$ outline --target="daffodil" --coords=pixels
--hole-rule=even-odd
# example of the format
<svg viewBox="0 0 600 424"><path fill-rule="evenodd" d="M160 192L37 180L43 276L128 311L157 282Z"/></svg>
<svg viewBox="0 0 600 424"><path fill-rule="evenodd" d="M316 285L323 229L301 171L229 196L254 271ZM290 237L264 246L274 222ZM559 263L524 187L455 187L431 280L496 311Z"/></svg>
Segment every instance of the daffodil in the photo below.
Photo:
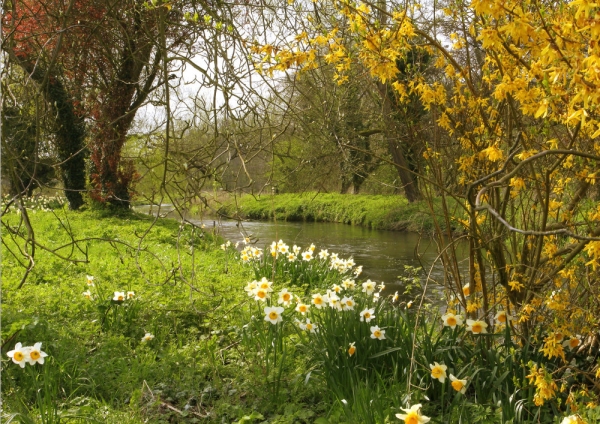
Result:
<svg viewBox="0 0 600 424"><path fill-rule="evenodd" d="M420 404L416 404L407 409L401 408L406 414L396 414L396 417L402 420L407 424L424 424L429 422L430 418L420 414L420 409L422 405Z"/></svg>
<svg viewBox="0 0 600 424"><path fill-rule="evenodd" d="M289 246L283 243L282 244L278 246L278 251L283 254L286 255L290 252L289 250Z"/></svg>
<svg viewBox="0 0 600 424"><path fill-rule="evenodd" d="M371 295L374 292L376 284L372 281L369 278L367 281L362 284L363 290L361 291L367 294L367 295Z"/></svg>
<svg viewBox="0 0 600 424"><path fill-rule="evenodd" d="M487 333L486 329L488 325L483 321L479 320L475 320L467 319L466 323L467 325L467 331L470 331L475 334Z"/></svg>
<svg viewBox="0 0 600 424"><path fill-rule="evenodd" d="M575 336L571 337L563 342L563 346L567 348L571 351L572 351L577 348L581 345L581 338L580 334Z"/></svg>
<svg viewBox="0 0 600 424"><path fill-rule="evenodd" d="M451 385L455 391L459 392L463 394L466 392L466 388L467 380L465 379L459 379L452 374L451 375L450 373L449 378L451 382Z"/></svg>
<svg viewBox="0 0 600 424"><path fill-rule="evenodd" d="M497 313L494 318L495 318L497 324L507 324L508 321L514 320L515 319L506 312L507 311L502 310Z"/></svg>
<svg viewBox="0 0 600 424"><path fill-rule="evenodd" d="M310 306L305 304L301 302L299 302L296 307L295 310L303 315L304 315L307 313Z"/></svg>
<svg viewBox="0 0 600 424"><path fill-rule="evenodd" d="M343 299L342 297L341 304L342 310L354 310L355 302L352 297L344 297Z"/></svg>
<svg viewBox="0 0 600 424"><path fill-rule="evenodd" d="M29 348L29 360L28 360L31 365L34 365L35 363L44 364L45 359L44 358L48 356L46 353L41 350L41 348L42 342L37 342L33 346Z"/></svg>
<svg viewBox="0 0 600 424"><path fill-rule="evenodd" d="M255 291L258 287L258 283L255 279L254 281L248 283L244 289L250 297L255 295Z"/></svg>
<svg viewBox="0 0 600 424"><path fill-rule="evenodd" d="M373 308L371 309L366 309L360 312L360 321L369 322L373 319L375 318L374 312L375 312Z"/></svg>
<svg viewBox="0 0 600 424"><path fill-rule="evenodd" d="M372 326L371 328L370 326L371 335L370 337L374 339L383 340L385 339L385 330L381 329L377 326Z"/></svg>
<svg viewBox="0 0 600 424"><path fill-rule="evenodd" d="M432 378L437 379L441 382L444 383L447 373L446 375L447 366L434 362L434 364L430 364L431 374Z"/></svg>
<svg viewBox="0 0 600 424"><path fill-rule="evenodd" d="M282 314L285 308L281 307L266 307L264 308L265 316L265 321L269 321L273 324L276 324L283 321Z"/></svg>
<svg viewBox="0 0 600 424"><path fill-rule="evenodd" d="M561 420L561 424L585 424L585 420L584 422L579 415L569 415L571 416L564 417L562 421Z"/></svg>
<svg viewBox="0 0 600 424"><path fill-rule="evenodd" d="M258 287L262 289L264 289L268 292L272 292L273 291L272 287L271 287L273 283L269 281L268 280L266 277L263 277L259 283L258 281Z"/></svg>
<svg viewBox="0 0 600 424"><path fill-rule="evenodd" d="M302 253L302 259L307 262L312 260L313 259L313 255L312 251L306 251Z"/></svg>
<svg viewBox="0 0 600 424"><path fill-rule="evenodd" d="M408 303L407 301L406 308L409 309L410 309L413 303L413 301L409 301Z"/></svg>
<svg viewBox="0 0 600 424"><path fill-rule="evenodd" d="M265 289L259 287L257 288L256 288L253 294L254 294L254 299L260 301L266 301L270 296L269 292Z"/></svg>
<svg viewBox="0 0 600 424"><path fill-rule="evenodd" d="M380 292L384 290L385 288L386 287L384 282L380 282L382 283L377 286Z"/></svg>
<svg viewBox="0 0 600 424"><path fill-rule="evenodd" d="M125 292L121 292L115 291L114 294L113 300L116 301L121 302L125 300Z"/></svg>
<svg viewBox="0 0 600 424"><path fill-rule="evenodd" d="M342 287L336 284L333 285L331 290L337 294L341 293L342 289Z"/></svg>
<svg viewBox="0 0 600 424"><path fill-rule="evenodd" d="M314 252L315 248L316 248L314 244L311 243L310 247L309 248L310 251L313 252Z"/></svg>
<svg viewBox="0 0 600 424"><path fill-rule="evenodd" d="M325 260L329 255L328 250L324 249L319 252L319 258Z"/></svg>
<svg viewBox="0 0 600 424"><path fill-rule="evenodd" d="M470 284L468 283L462 287L463 294L466 298L467 297L471 294Z"/></svg>
<svg viewBox="0 0 600 424"><path fill-rule="evenodd" d="M299 325L302 330L309 331L313 333L316 331L316 324L310 322L310 319L307 318L305 323L300 322Z"/></svg>
<svg viewBox="0 0 600 424"><path fill-rule="evenodd" d="M317 309L321 309L324 305L326 302L322 295L318 293L313 295L312 296L312 302L315 306Z"/></svg>
<svg viewBox="0 0 600 424"><path fill-rule="evenodd" d="M133 299L135 296L135 292L133 291L127 291L126 295L127 299Z"/></svg>
<svg viewBox="0 0 600 424"><path fill-rule="evenodd" d="M295 254L298 255L301 251L301 247L300 247L296 245L294 245L292 249Z"/></svg>
<svg viewBox="0 0 600 424"><path fill-rule="evenodd" d="M87 290L82 293L83 296L88 299L92 299L92 294L90 290Z"/></svg>
<svg viewBox="0 0 600 424"><path fill-rule="evenodd" d="M283 304L284 306L288 306L290 305L292 300L293 300L293 295L286 289L288 288L283 288L279 294L278 302L279 304Z"/></svg>
<svg viewBox="0 0 600 424"><path fill-rule="evenodd" d="M24 368L26 364L30 359L29 353L31 348L29 347L23 347L20 342L15 345L15 349L11 350L12 351L7 352L7 356L11 358L14 363L19 365L22 368Z"/></svg>
<svg viewBox="0 0 600 424"><path fill-rule="evenodd" d="M356 352L355 342L353 342L349 344L348 352L347 350L349 356L353 356Z"/></svg>
<svg viewBox="0 0 600 424"><path fill-rule="evenodd" d="M347 290L352 290L355 288L356 284L354 280L352 279L347 278L342 281L342 287Z"/></svg>
<svg viewBox="0 0 600 424"><path fill-rule="evenodd" d="M354 270L353 274L357 277L362 273L363 266L361 265L357 267Z"/></svg>
<svg viewBox="0 0 600 424"><path fill-rule="evenodd" d="M86 281L88 286L94 286L94 276L86 275Z"/></svg>
<svg viewBox="0 0 600 424"><path fill-rule="evenodd" d="M328 292L327 296L329 305L332 308L341 311L342 309L340 298L333 292Z"/></svg>
<svg viewBox="0 0 600 424"><path fill-rule="evenodd" d="M448 326L455 330L456 326L461 326L463 323L462 318L460 315L456 315L452 313L448 312L442 316L443 324L444 326Z"/></svg>
<svg viewBox="0 0 600 424"><path fill-rule="evenodd" d="M290 262L294 262L298 259L297 258L296 254L290 252L287 256L288 261Z"/></svg>
<svg viewBox="0 0 600 424"><path fill-rule="evenodd" d="M141 341L143 342L147 342L153 340L155 336L152 334L147 332L142 338Z"/></svg>

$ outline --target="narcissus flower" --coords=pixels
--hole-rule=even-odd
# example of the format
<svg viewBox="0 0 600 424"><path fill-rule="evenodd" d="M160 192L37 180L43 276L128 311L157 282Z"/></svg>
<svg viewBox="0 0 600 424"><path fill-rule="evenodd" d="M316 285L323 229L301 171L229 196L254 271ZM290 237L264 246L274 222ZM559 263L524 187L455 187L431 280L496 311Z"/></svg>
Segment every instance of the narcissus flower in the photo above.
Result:
<svg viewBox="0 0 600 424"><path fill-rule="evenodd" d="M248 294L249 296L253 296L255 295L254 293L255 291L258 287L258 283L255 279L254 281L248 283L244 289Z"/></svg>
<svg viewBox="0 0 600 424"><path fill-rule="evenodd" d="M563 342L563 346L567 348L571 351L577 348L581 345L581 336L579 335L575 335L577 336L571 337Z"/></svg>
<svg viewBox="0 0 600 424"><path fill-rule="evenodd" d="M366 309L360 312L360 321L369 322L373 319L375 318L374 311L375 313L374 309Z"/></svg>
<svg viewBox="0 0 600 424"><path fill-rule="evenodd" d="M306 251L302 253L302 259L305 261L309 261L313 259L313 255L312 251Z"/></svg>
<svg viewBox="0 0 600 424"><path fill-rule="evenodd" d="M282 314L284 310L284 308L282 307L266 307L264 308L265 316L265 321L269 321L273 324L276 324L283 321L281 313Z"/></svg>
<svg viewBox="0 0 600 424"><path fill-rule="evenodd" d="M441 382L444 383L447 373L446 375L447 366L434 362L435 363L429 365L431 369L431 374L432 378L437 379Z"/></svg>
<svg viewBox="0 0 600 424"><path fill-rule="evenodd" d="M271 287L273 283L269 281L268 280L266 277L263 277L258 283L258 287L264 289L269 292L271 292L273 291L272 287Z"/></svg>
<svg viewBox="0 0 600 424"><path fill-rule="evenodd" d="M303 303L298 303L295 309L295 310L303 315L307 313L310 306Z"/></svg>
<svg viewBox="0 0 600 424"><path fill-rule="evenodd" d="M30 358L29 354L31 347L23 347L20 342L15 345L15 349L11 350L12 351L7 352L7 356L11 358L14 363L19 365L23 369Z"/></svg>
<svg viewBox="0 0 600 424"><path fill-rule="evenodd" d="M342 281L342 287L347 290L352 290L354 289L356 285L354 280L350 279L346 279Z"/></svg>
<svg viewBox="0 0 600 424"><path fill-rule="evenodd" d="M362 272L363 266L361 265L357 267L356 267L353 273L357 278Z"/></svg>
<svg viewBox="0 0 600 424"><path fill-rule="evenodd" d="M121 302L125 300L125 292L119 292L115 291L114 294L113 300L116 301Z"/></svg>
<svg viewBox="0 0 600 424"><path fill-rule="evenodd" d="M429 422L430 418L420 414L420 409L422 405L421 404L417 404L410 407L409 409L401 408L406 414L396 414L396 417L402 420L407 424L424 424Z"/></svg>
<svg viewBox="0 0 600 424"><path fill-rule="evenodd" d="M319 258L325 260L329 255L328 250L324 250L326 249L319 251Z"/></svg>
<svg viewBox="0 0 600 424"><path fill-rule="evenodd" d="M462 287L463 295L466 297L470 295L471 293L471 291L470 284L468 283Z"/></svg>
<svg viewBox="0 0 600 424"><path fill-rule="evenodd" d="M35 363L44 364L45 360L44 358L48 356L46 353L41 350L41 348L42 342L37 342L33 346L28 348L29 350L29 358L28 360L31 365L34 365Z"/></svg>
<svg viewBox="0 0 600 424"><path fill-rule="evenodd" d="M326 301L321 294L317 293L317 294L312 295L312 303L319 309L321 309L323 307L326 302Z"/></svg>
<svg viewBox="0 0 600 424"><path fill-rule="evenodd" d="M456 315L452 313L448 312L442 316L443 324L444 326L448 326L452 328L454 330L457 325L459 326L463 324L462 318L460 315Z"/></svg>
<svg viewBox="0 0 600 424"><path fill-rule="evenodd" d="M508 315L506 311L502 310L503 311L499 311L495 316L495 319L497 324L507 324L508 321L514 320L513 316Z"/></svg>
<svg viewBox="0 0 600 424"><path fill-rule="evenodd" d="M256 288L254 292L254 299L256 300L263 301L267 301L265 300L271 296L267 290L267 289L260 288Z"/></svg>
<svg viewBox="0 0 600 424"><path fill-rule="evenodd" d="M465 379L459 379L453 375L451 374L450 373L449 378L451 382L451 385L455 391L459 392L463 394L466 392L466 388L467 380Z"/></svg>
<svg viewBox="0 0 600 424"><path fill-rule="evenodd" d="M391 295L392 299L391 299L394 303L398 301L399 297L398 291L397 291L393 294L395 295Z"/></svg>
<svg viewBox="0 0 600 424"><path fill-rule="evenodd" d="M145 333L145 335L143 336L141 341L143 342L147 342L153 340L155 336L150 333Z"/></svg>
<svg viewBox="0 0 600 424"><path fill-rule="evenodd" d="M348 351L349 356L353 356L354 355L356 351L355 342L351 342L349 346Z"/></svg>
<svg viewBox="0 0 600 424"><path fill-rule="evenodd" d="M293 300L293 295L285 288L284 287L279 294L278 302L279 304L283 304L284 306L288 306L290 305L292 300Z"/></svg>
<svg viewBox="0 0 600 424"><path fill-rule="evenodd" d="M562 419L561 424L585 424L585 420L584 422L579 415L571 415Z"/></svg>
<svg viewBox="0 0 600 424"><path fill-rule="evenodd" d="M135 292L133 291L128 291L126 295L127 299L133 299L135 296Z"/></svg>
<svg viewBox="0 0 600 424"><path fill-rule="evenodd" d="M342 310L354 310L355 303L352 297L344 297L343 299L342 297L341 304Z"/></svg>
<svg viewBox="0 0 600 424"><path fill-rule="evenodd" d="M372 326L371 328L370 326L371 335L370 337L374 339L383 340L385 339L385 330L380 329L378 326Z"/></svg>
<svg viewBox="0 0 600 424"><path fill-rule="evenodd" d="M288 261L291 262L295 262L297 258L296 254L292 253L289 253L287 256Z"/></svg>
<svg viewBox="0 0 600 424"><path fill-rule="evenodd" d="M342 289L342 287L336 284L334 284L331 289L331 291L335 292L337 294L341 293Z"/></svg>
<svg viewBox="0 0 600 424"><path fill-rule="evenodd" d="M306 323L299 322L299 325L302 330L309 331L313 333L316 331L316 324L310 322L310 319L306 318Z"/></svg>
<svg viewBox="0 0 600 424"><path fill-rule="evenodd" d="M376 285L377 284L369 279L364 283L362 285L363 289L362 292L367 293L365 294L370 295L374 292Z"/></svg>
<svg viewBox="0 0 600 424"><path fill-rule="evenodd" d="M87 290L82 293L83 296L88 299L92 299L92 294L90 290Z"/></svg>
<svg viewBox="0 0 600 424"><path fill-rule="evenodd" d="M94 277L89 275L86 275L86 281L88 286L94 286Z"/></svg>
<svg viewBox="0 0 600 424"><path fill-rule="evenodd" d="M470 331L475 334L487 333L486 329L488 325L483 321L479 320L475 320L467 319L466 323L467 325L467 331Z"/></svg>

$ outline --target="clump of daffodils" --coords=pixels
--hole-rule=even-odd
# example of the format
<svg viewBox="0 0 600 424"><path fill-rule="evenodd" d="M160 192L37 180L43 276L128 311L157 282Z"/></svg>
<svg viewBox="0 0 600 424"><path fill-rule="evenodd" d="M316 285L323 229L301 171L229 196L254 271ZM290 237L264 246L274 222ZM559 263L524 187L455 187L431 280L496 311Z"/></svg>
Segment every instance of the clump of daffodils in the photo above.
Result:
<svg viewBox="0 0 600 424"><path fill-rule="evenodd" d="M15 345L15 349L7 352L7 356L12 359L14 363L19 365L23 369L28 362L31 365L35 365L35 363L44 364L45 360L44 358L48 356L46 353L41 350L42 343L40 342L35 343L33 346L23 346L20 342Z"/></svg>

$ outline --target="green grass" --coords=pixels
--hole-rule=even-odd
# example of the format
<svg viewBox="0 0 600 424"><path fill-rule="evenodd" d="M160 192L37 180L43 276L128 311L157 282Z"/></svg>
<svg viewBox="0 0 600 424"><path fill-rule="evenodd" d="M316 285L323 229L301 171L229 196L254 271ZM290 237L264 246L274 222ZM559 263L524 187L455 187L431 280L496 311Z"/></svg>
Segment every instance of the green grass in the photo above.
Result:
<svg viewBox="0 0 600 424"><path fill-rule="evenodd" d="M424 201L409 203L403 196L393 195L345 195L333 193L322 193L308 192L299 194L288 194L266 195L259 198L247 195L228 202L220 209L220 213L230 216L238 215L247 219L274 219L286 221L309 221L336 222L368 227L373 229L419 231L431 231L434 227L432 216L428 204ZM439 216L440 203L438 199L434 202L434 214Z"/></svg>

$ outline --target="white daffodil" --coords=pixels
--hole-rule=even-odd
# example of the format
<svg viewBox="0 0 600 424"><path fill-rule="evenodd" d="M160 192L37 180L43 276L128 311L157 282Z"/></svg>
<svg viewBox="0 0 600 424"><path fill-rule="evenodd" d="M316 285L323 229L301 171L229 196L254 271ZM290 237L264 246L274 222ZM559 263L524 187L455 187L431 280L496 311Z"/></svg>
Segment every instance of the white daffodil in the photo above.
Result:
<svg viewBox="0 0 600 424"><path fill-rule="evenodd" d="M369 322L373 319L375 318L374 312L375 312L373 308L371 309L366 309L360 312L360 321Z"/></svg>
<svg viewBox="0 0 600 424"><path fill-rule="evenodd" d="M309 331L313 333L316 332L316 328L317 328L316 324L310 322L310 319L306 318L306 323L299 322L299 325L302 330Z"/></svg>
<svg viewBox="0 0 600 424"><path fill-rule="evenodd" d="M325 260L327 259L329 255L328 250L324 249L320 251L319 254L318 253L320 259Z"/></svg>
<svg viewBox="0 0 600 424"><path fill-rule="evenodd" d="M456 315L450 312L447 313L443 315L442 316L443 324L444 326L448 326L455 330L456 326L461 326L463 323L462 318L460 315Z"/></svg>
<svg viewBox="0 0 600 424"><path fill-rule="evenodd" d="M354 270L353 274L357 277L362 273L363 267L362 265L359 266L354 269Z"/></svg>
<svg viewBox="0 0 600 424"><path fill-rule="evenodd" d="M455 391L459 392L463 394L466 392L467 379L459 379L452 374L451 375L450 373L449 378L451 382L451 385Z"/></svg>
<svg viewBox="0 0 600 424"><path fill-rule="evenodd" d="M348 352L347 350L349 356L353 356L354 355L356 351L355 342L353 342L349 344Z"/></svg>
<svg viewBox="0 0 600 424"><path fill-rule="evenodd" d="M15 345L15 349L11 350L12 351L7 352L7 356L11 358L14 363L19 365L22 368L24 368L26 364L30 359L29 353L31 348L29 347L23 347L20 342Z"/></svg>
<svg viewBox="0 0 600 424"><path fill-rule="evenodd" d="M272 286L273 283L269 281L268 280L266 277L263 277L259 283L258 281L258 287L267 291L267 292L271 292L273 291Z"/></svg>
<svg viewBox="0 0 600 424"><path fill-rule="evenodd" d="M343 297L341 301L342 310L354 310L355 302L352 297Z"/></svg>
<svg viewBox="0 0 600 424"><path fill-rule="evenodd" d="M300 247L296 245L294 245L292 249L295 254L298 255L301 251L301 247Z"/></svg>
<svg viewBox="0 0 600 424"><path fill-rule="evenodd" d="M249 282L244 289L247 293L251 297L255 295L254 293L255 291L258 287L258 283L255 279L254 281Z"/></svg>
<svg viewBox="0 0 600 424"><path fill-rule="evenodd" d="M437 379L443 384L447 375L446 373L447 367L448 366L434 362L435 363L429 365L431 369L431 374L432 378Z"/></svg>
<svg viewBox="0 0 600 424"><path fill-rule="evenodd" d="M318 309L320 309L329 301L325 299L324 298L321 294L317 293L317 294L312 295L312 302L315 306Z"/></svg>
<svg viewBox="0 0 600 424"><path fill-rule="evenodd" d="M463 295L466 297L470 296L471 292L470 284L468 283L462 287Z"/></svg>
<svg viewBox="0 0 600 424"><path fill-rule="evenodd" d="M378 288L380 292L384 290L385 288L386 287L384 282L380 282L382 283L378 285L377 288Z"/></svg>
<svg viewBox="0 0 600 424"><path fill-rule="evenodd" d="M488 325L483 321L479 320L475 320L467 319L466 323L467 325L467 331L471 331L472 333L477 334L487 333L486 329Z"/></svg>
<svg viewBox="0 0 600 424"><path fill-rule="evenodd" d="M86 281L88 286L94 286L94 276L86 275Z"/></svg>
<svg viewBox="0 0 600 424"><path fill-rule="evenodd" d="M336 284L333 285L331 290L337 294L340 294L342 290L342 287Z"/></svg>
<svg viewBox="0 0 600 424"><path fill-rule="evenodd" d="M581 344L581 338L580 334L575 336L571 337L567 340L563 341L563 346L567 348L571 351L578 348Z"/></svg>
<svg viewBox="0 0 600 424"><path fill-rule="evenodd" d="M293 299L293 295L286 289L288 288L283 288L279 294L278 302L279 304L283 304L285 306L289 306L291 303Z"/></svg>
<svg viewBox="0 0 600 424"><path fill-rule="evenodd" d="M312 260L313 259L313 255L312 251L309 250L302 253L302 259L307 262Z"/></svg>
<svg viewBox="0 0 600 424"><path fill-rule="evenodd" d="M135 296L135 292L133 291L127 291L126 295L127 299L133 299Z"/></svg>
<svg viewBox="0 0 600 424"><path fill-rule="evenodd" d="M584 422L579 415L569 415L571 416L564 417L562 421L561 420L561 424L585 424L585 420Z"/></svg>
<svg viewBox="0 0 600 424"><path fill-rule="evenodd" d="M304 315L308 312L309 307L310 306L303 303L299 302L294 310Z"/></svg>
<svg viewBox="0 0 600 424"><path fill-rule="evenodd" d="M494 318L495 318L497 324L506 324L510 321L515 319L506 312L507 311L502 310L497 313Z"/></svg>
<svg viewBox="0 0 600 424"><path fill-rule="evenodd" d="M355 288L356 284L354 280L352 279L347 278L342 281L342 287L347 290L352 290Z"/></svg>
<svg viewBox="0 0 600 424"><path fill-rule="evenodd" d="M116 301L121 302L125 300L125 292L121 292L115 291L114 294L113 300Z"/></svg>
<svg viewBox="0 0 600 424"><path fill-rule="evenodd" d="M258 301L266 301L270 296L269 292L266 289L258 287L254 290L253 295L254 293L254 299Z"/></svg>
<svg viewBox="0 0 600 424"><path fill-rule="evenodd" d="M401 408L406 414L396 414L396 417L402 420L407 424L424 424L429 422L430 418L420 414L420 409L422 405L420 404L416 404L407 409Z"/></svg>
<svg viewBox="0 0 600 424"><path fill-rule="evenodd" d="M91 300L92 298L92 294L90 290L86 290L88 291L84 291L82 294L84 297Z"/></svg>
<svg viewBox="0 0 600 424"><path fill-rule="evenodd" d="M141 341L143 342L147 342L153 340L155 336L152 334L147 332L142 338Z"/></svg>
<svg viewBox="0 0 600 424"><path fill-rule="evenodd" d="M376 284L372 281L369 278L367 281L362 284L363 290L362 288L362 292L367 293L365 294L370 295L374 292Z"/></svg>
<svg viewBox="0 0 600 424"><path fill-rule="evenodd" d="M294 262L298 259L297 258L296 254L290 252L287 256L288 261L290 262Z"/></svg>
<svg viewBox="0 0 600 424"><path fill-rule="evenodd" d="M264 320L267 321L271 322L272 324L276 324L283 321L282 314L285 308L281 307L265 307L264 310L265 316Z"/></svg>
<svg viewBox="0 0 600 424"><path fill-rule="evenodd" d="M398 301L399 299L399 295L397 290L391 297L392 297L392 302L394 303Z"/></svg>
<svg viewBox="0 0 600 424"><path fill-rule="evenodd" d="M377 326L372 326L371 328L370 326L371 335L370 337L374 339L383 340L385 339L385 330L381 329Z"/></svg>

